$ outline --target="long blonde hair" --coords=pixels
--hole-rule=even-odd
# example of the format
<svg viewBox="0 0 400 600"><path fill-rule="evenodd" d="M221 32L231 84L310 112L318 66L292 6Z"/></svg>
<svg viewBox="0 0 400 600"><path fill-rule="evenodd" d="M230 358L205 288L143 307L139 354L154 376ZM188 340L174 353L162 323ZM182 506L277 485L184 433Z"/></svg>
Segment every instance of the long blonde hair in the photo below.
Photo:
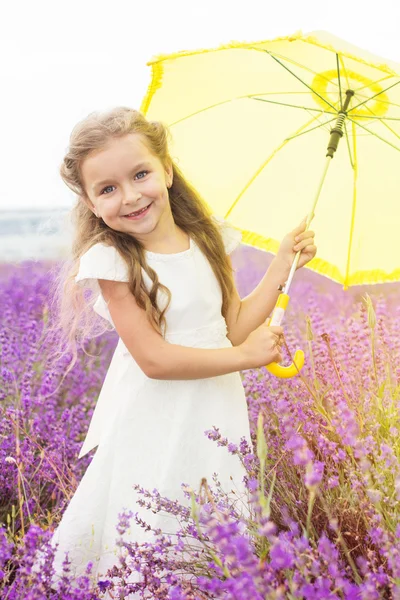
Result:
<svg viewBox="0 0 400 600"><path fill-rule="evenodd" d="M171 159L168 148L170 133L167 127L160 122L147 120L140 112L126 107L117 107L105 113L91 113L74 127L71 133L69 147L60 168L61 178L70 189L79 196L71 212L73 228L72 258L64 263L55 276L50 294L52 319L48 331L57 332L53 360L61 360L67 353L73 356L66 375L76 363L79 345L84 349L83 342L111 330L111 326L93 311L93 305L96 299L74 281L78 271L80 258L89 248L98 243L114 246L127 265L129 276L128 286L138 305L145 310L150 322L159 333L165 335L166 327L165 313L171 300L171 293L158 279L157 274L147 263L143 244L129 234L111 229L100 219L96 217L83 200L86 196L81 173L81 165L91 152L103 149L110 140L132 133L140 133L150 152L165 166L172 163L173 182L168 194L174 222L193 239L210 263L222 291L222 316L226 316L230 297L233 289L233 272L225 251L220 229L212 217L212 212ZM168 301L162 312L157 305L157 293L160 288L167 294ZM152 289L148 291L142 276L142 267L152 281Z"/></svg>

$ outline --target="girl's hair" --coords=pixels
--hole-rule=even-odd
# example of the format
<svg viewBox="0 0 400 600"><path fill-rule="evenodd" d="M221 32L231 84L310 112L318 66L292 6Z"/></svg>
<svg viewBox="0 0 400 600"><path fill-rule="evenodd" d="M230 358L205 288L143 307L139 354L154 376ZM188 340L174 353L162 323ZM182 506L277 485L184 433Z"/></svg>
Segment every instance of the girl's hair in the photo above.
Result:
<svg viewBox="0 0 400 600"><path fill-rule="evenodd" d="M92 246L97 243L114 246L127 265L129 276L129 288L139 306L144 309L151 324L160 334L165 335L166 329L165 312L171 300L171 292L159 282L157 274L147 263L143 244L130 235L112 229L94 215L82 198L86 197L81 170L82 162L93 152L103 149L110 140L134 133L140 134L148 149L165 166L173 164L173 182L168 194L174 222L194 240L209 262L219 283L222 293L222 316L226 316L230 296L233 289L233 272L225 250L219 226L212 218L212 212L171 159L168 148L170 133L166 126L160 122L147 120L139 111L124 107L117 107L107 112L90 114L72 129L68 150L60 167L60 174L65 184L79 196L71 212L73 228L72 258L64 263L54 277L50 292L52 321L48 331L56 334L53 360L57 362L66 356L72 354L72 360L66 374L70 371L76 362L79 345L85 350L82 343L110 330L111 326L92 309L96 298L73 280L78 271L80 257ZM156 299L159 288L167 293L168 302L162 311L157 305ZM151 291L147 290L142 275L142 267L152 281Z"/></svg>

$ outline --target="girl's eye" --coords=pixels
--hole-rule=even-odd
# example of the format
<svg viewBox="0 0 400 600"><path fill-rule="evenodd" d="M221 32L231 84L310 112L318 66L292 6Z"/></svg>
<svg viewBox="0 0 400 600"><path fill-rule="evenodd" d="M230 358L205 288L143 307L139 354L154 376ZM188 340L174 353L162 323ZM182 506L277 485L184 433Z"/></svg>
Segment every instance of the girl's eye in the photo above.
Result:
<svg viewBox="0 0 400 600"><path fill-rule="evenodd" d="M102 195L104 191L109 188L113 187L115 186L109 185L111 186L106 186L101 192Z"/></svg>
<svg viewBox="0 0 400 600"><path fill-rule="evenodd" d="M142 174L146 175L149 172L145 170L144 170L137 173L136 177ZM113 187L115 186L109 185L111 186L106 186L101 192L102 195L103 193L103 192L109 188ZM142 179L142 177L139 177L139 179Z"/></svg>
<svg viewBox="0 0 400 600"><path fill-rule="evenodd" d="M137 176L141 174L146 174L149 172L145 170L144 170L139 172L138 171ZM139 179L141 179L140 177Z"/></svg>

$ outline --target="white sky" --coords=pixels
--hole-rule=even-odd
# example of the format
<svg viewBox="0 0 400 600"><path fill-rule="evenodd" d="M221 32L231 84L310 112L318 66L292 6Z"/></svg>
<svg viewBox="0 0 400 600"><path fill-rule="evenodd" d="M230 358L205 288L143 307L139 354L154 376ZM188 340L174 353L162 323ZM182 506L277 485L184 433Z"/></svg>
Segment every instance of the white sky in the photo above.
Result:
<svg viewBox="0 0 400 600"><path fill-rule="evenodd" d="M117 105L127 105L138 109L150 79L150 68L145 64L153 55L188 49L214 47L233 40L252 41L269 39L301 30L305 33L318 30L325 30L381 57L400 63L400 0L381 0L369 3L358 0L162 0L67 0L22 0L2 4L0 11L2 30L0 38L1 178L0 210L41 207L50 208L70 206L75 198L58 176L58 169L68 144L69 134L74 125L92 111L107 109Z"/></svg>

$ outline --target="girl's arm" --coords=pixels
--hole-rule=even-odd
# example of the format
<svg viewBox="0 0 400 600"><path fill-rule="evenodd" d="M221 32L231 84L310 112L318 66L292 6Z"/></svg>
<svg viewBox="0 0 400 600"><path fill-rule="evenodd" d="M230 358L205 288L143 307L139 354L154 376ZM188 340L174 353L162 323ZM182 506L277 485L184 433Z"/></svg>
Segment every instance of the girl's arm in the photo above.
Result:
<svg viewBox="0 0 400 600"><path fill-rule="evenodd" d="M289 275L289 271L286 266L282 266L278 259L274 258L271 263L266 273L258 285L249 295L241 300L239 294L235 286L232 296L226 319L228 330L228 337L234 346L238 346L245 341L251 332L264 323L271 313L281 292L278 290L278 286L285 283Z"/></svg>
<svg viewBox="0 0 400 600"><path fill-rule="evenodd" d="M134 359L147 376L154 379L182 380L207 378L226 374L254 367L254 364L249 364L249 356L239 346L234 347L211 349L193 348L169 343L153 328L148 319L145 311L138 306L134 297L129 291L128 284L124 282L104 280L99 279L99 284L118 334Z"/></svg>

